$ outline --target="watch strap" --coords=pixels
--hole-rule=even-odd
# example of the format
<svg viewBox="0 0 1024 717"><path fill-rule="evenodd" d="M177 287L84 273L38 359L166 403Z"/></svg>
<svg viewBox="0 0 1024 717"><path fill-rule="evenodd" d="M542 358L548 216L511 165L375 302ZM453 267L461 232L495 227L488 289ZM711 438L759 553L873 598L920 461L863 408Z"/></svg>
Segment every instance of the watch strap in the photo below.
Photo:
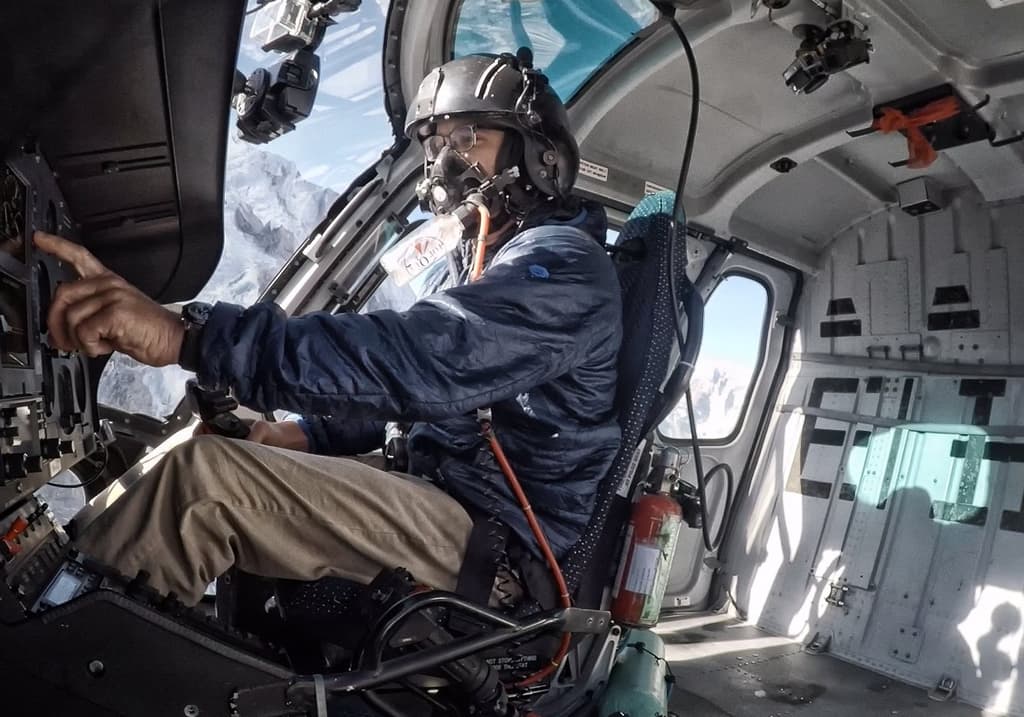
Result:
<svg viewBox="0 0 1024 717"><path fill-rule="evenodd" d="M199 364L202 333L205 326L200 324L186 323L184 337L182 343L178 361L179 366L187 371L193 372L197 372Z"/></svg>
<svg viewBox="0 0 1024 717"><path fill-rule="evenodd" d="M177 363L184 369L191 372L197 372L199 367L201 352L201 341L206 322L212 308L209 304L198 302L191 302L182 308L181 317L185 327L185 331Z"/></svg>

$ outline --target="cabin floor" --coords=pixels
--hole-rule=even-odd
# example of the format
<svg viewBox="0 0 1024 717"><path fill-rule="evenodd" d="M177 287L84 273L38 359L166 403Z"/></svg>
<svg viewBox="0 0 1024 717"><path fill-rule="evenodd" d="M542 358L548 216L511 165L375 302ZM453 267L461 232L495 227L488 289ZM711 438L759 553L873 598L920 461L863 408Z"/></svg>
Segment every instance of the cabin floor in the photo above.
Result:
<svg viewBox="0 0 1024 717"><path fill-rule="evenodd" d="M771 634L727 615L710 615L665 621L656 629L666 644L666 655L676 680L669 709L680 717L863 717L867 715L910 717L979 717L985 713L975 708L955 701L939 702L930 699L926 690L899 682L827 655L814 655L804 652L801 643Z"/></svg>

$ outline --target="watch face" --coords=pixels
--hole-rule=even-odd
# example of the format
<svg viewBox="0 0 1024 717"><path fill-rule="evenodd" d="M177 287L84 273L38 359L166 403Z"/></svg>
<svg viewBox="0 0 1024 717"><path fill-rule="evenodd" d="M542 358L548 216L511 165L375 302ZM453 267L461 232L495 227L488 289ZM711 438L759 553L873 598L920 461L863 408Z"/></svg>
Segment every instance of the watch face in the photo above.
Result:
<svg viewBox="0 0 1024 717"><path fill-rule="evenodd" d="M201 325L205 324L212 310L212 306L206 303L200 302L192 302L183 306L182 315L187 322Z"/></svg>

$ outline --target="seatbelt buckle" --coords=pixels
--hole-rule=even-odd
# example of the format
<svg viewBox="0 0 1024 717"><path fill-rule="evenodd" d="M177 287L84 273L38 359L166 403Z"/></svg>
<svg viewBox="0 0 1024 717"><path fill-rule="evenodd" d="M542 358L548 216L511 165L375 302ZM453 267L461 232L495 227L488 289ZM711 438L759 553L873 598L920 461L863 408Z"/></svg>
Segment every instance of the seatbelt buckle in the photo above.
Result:
<svg viewBox="0 0 1024 717"><path fill-rule="evenodd" d="M408 472L409 467L408 448L408 438L405 425L397 422L388 422L385 428L385 440L384 449L385 467L387 471Z"/></svg>
<svg viewBox="0 0 1024 717"><path fill-rule="evenodd" d="M192 413L202 421L213 433L231 438L244 439L249 435L250 426L232 412L240 405L227 391L214 391L202 388L193 378L186 382L186 394L190 402Z"/></svg>

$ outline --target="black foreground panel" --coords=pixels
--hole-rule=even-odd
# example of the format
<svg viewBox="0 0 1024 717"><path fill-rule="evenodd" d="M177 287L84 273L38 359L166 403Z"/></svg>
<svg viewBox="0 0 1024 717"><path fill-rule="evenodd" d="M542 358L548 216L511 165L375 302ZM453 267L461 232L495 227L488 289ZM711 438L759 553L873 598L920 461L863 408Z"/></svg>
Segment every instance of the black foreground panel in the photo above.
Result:
<svg viewBox="0 0 1024 717"><path fill-rule="evenodd" d="M268 684L286 678L289 673L281 667L247 653L209 631L191 627L112 591L95 592L15 626L0 626L0 640L10 648L0 651L0 684L4 685L4 714L117 715L156 717L228 717L232 693L239 687ZM36 685L39 689L22 689L27 685Z"/></svg>
<svg viewBox="0 0 1024 717"><path fill-rule="evenodd" d="M0 75L0 157L20 152L27 141L35 141L52 167L85 244L107 264L155 298L168 302L191 298L203 287L219 260L223 238L223 182L231 87L246 0L34 0L0 3L0 54L5 70Z"/></svg>

